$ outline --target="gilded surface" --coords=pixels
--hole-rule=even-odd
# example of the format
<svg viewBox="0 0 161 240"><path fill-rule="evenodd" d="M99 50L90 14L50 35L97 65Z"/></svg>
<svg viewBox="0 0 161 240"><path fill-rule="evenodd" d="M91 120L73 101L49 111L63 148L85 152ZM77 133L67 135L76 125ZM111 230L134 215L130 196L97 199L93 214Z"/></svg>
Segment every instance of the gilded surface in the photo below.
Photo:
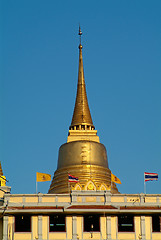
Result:
<svg viewBox="0 0 161 240"><path fill-rule="evenodd" d="M86 89L84 77L83 63L82 52L82 45L80 45L79 48L79 67L78 78L77 93L75 105L72 121L71 126L82 125L86 124L87 125L93 126L93 124L89 108L88 103L86 91Z"/></svg>
<svg viewBox="0 0 161 240"><path fill-rule="evenodd" d="M94 128L89 108L88 103L85 84L83 67L82 48L81 42L79 48L79 65L78 80L77 93L74 111L71 125L69 129L68 142L62 145L59 150L58 164L57 169L55 173L48 193L69 193L72 189L83 190L95 191L100 190L107 190L111 189L111 193L118 193L117 187L113 182L111 185L111 172L108 167L108 163L106 149L103 144L99 143L99 137L97 136L97 132ZM68 180L68 174L76 177L79 179L79 183L70 183Z"/></svg>
<svg viewBox="0 0 161 240"><path fill-rule="evenodd" d="M0 163L0 176L3 176L2 166L1 165L1 161Z"/></svg>
<svg viewBox="0 0 161 240"><path fill-rule="evenodd" d="M86 165L84 164L90 165L94 165L101 166L107 168L108 168L108 163L106 149L103 144L95 142L89 141L76 141L72 142L66 143L60 147L58 161L58 165L57 169L59 169L63 167L66 167L74 165Z"/></svg>
<svg viewBox="0 0 161 240"><path fill-rule="evenodd" d="M50 188L48 193L68 193L74 188L77 183L72 183L68 182L68 173L69 173L74 176L78 177L79 181L79 186L76 190L90 190L88 187L88 181L90 185L90 180L93 182L96 187L95 190L101 190L103 184L104 186L107 190L111 188L111 192L114 193L118 193L118 191L116 185L114 184L111 185L111 171L107 168L101 166L95 165L90 165L84 164L86 165L71 165L67 167L63 167L56 171L53 178Z"/></svg>
<svg viewBox="0 0 161 240"><path fill-rule="evenodd" d="M85 140L97 142L99 143L100 142L99 140L99 136L97 136L97 130L69 130L67 141L68 142L83 140Z"/></svg>

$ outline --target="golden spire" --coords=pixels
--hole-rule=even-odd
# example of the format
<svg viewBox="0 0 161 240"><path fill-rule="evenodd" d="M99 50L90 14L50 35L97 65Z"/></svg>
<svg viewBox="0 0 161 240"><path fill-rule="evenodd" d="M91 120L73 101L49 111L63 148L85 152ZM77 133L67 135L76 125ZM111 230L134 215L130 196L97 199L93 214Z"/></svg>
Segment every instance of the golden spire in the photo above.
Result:
<svg viewBox="0 0 161 240"><path fill-rule="evenodd" d="M3 176L3 170L2 172L1 161L0 163L0 176Z"/></svg>
<svg viewBox="0 0 161 240"><path fill-rule="evenodd" d="M107 156L106 149L103 144L101 144L97 135L97 130L94 130L94 128L89 108L88 103L86 92L84 76L83 68L82 49L81 38L82 32L79 26L80 45L79 43L79 67L78 80L77 93L74 111L71 125L69 131L68 135L67 142L60 147L59 151L58 164L48 193L69 193L71 189L78 190L109 190L110 188L112 193L119 193L115 185L112 185L112 190L111 187L111 172L108 166L108 161ZM79 185L72 184L68 182L68 174L78 177L79 181Z"/></svg>
<svg viewBox="0 0 161 240"><path fill-rule="evenodd" d="M86 91L85 81L84 76L83 63L82 52L81 37L82 33L79 25L79 33L78 33L80 37L79 52L79 67L78 78L77 93L74 111L72 120L71 124L70 129L74 129L74 125L75 126L77 130L78 126L80 130L85 128L89 129L94 129L94 127L91 116L88 104L87 96Z"/></svg>

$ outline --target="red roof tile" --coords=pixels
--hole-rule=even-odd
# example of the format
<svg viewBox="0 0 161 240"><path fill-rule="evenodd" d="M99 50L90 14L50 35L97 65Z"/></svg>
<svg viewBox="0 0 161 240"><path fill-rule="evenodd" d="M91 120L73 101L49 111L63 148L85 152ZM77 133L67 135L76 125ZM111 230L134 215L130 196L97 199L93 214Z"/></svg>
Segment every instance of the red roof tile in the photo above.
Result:
<svg viewBox="0 0 161 240"><path fill-rule="evenodd" d="M109 205L75 205L68 207L68 209L118 209L116 207Z"/></svg>

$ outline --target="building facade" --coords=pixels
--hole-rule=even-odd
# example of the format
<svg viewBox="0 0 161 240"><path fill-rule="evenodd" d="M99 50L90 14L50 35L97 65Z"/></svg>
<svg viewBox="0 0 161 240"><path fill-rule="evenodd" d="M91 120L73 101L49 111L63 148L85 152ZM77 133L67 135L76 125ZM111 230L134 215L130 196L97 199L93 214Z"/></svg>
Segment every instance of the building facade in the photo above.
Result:
<svg viewBox="0 0 161 240"><path fill-rule="evenodd" d="M42 240L87 240L91 239L110 240L161 240L161 195L139 194L120 194L115 183L111 178L111 172L108 165L108 160L105 146L100 142L92 120L88 103L84 76L82 50L81 40L80 39L79 52L79 63L77 93L73 116L69 131L67 142L60 147L57 168L55 172L49 189L48 194L10 194L10 187L4 186L4 178L0 178L0 240L33 240L37 239ZM2 168L0 163L0 176L3 176ZM79 34L81 39L81 31L79 28ZM69 175L73 181L69 180Z"/></svg>
<svg viewBox="0 0 161 240"><path fill-rule="evenodd" d="M74 190L69 194L5 194L5 195L1 203L0 234L0 239L7 240L33 240L37 239L42 240L54 240L58 239L65 240L89 239L128 240L144 239L145 240L161 240L161 226L160 222L161 204L161 195L139 194L113 194L109 191L97 191L93 190L81 191Z"/></svg>

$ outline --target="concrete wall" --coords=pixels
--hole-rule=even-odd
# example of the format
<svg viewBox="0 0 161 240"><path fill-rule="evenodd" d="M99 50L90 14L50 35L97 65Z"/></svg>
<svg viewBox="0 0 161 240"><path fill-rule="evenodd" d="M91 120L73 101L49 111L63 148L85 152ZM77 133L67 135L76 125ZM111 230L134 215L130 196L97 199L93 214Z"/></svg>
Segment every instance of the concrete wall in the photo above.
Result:
<svg viewBox="0 0 161 240"><path fill-rule="evenodd" d="M139 236L143 240L161 240L161 233L156 233L152 232L152 214L156 213L161 215L161 195L128 194L112 194L106 191L76 191L69 194L30 194L5 194L3 206L6 207L5 212L6 216L3 217L3 228L2 225L2 220L0 217L0 240L37 240L35 239L44 240L83 240L91 239L94 240L98 239L105 240L103 239L114 240L139 240ZM23 214L29 214L32 216L31 225L31 233L22 233L14 232L14 215L18 213ZM49 214L66 214L66 232L49 232ZM88 213L93 214L100 214L100 232L84 232L83 222L83 215ZM130 213L134 215L134 232L118 232L118 221L117 214L127 214ZM1 215L4 211L2 207ZM2 235L2 230L3 232L3 238Z"/></svg>
<svg viewBox="0 0 161 240"><path fill-rule="evenodd" d="M32 229L31 233L14 233L14 217L8 217L8 238L4 239L2 237L2 220L0 220L0 240L33 240L37 239L42 240L72 240L70 239L77 240L87 240L92 239L94 240L99 239L103 240L107 239L112 240L139 240L140 233L142 236L142 240L161 240L161 233L152 233L151 221L151 217L147 216L139 217L141 216L136 216L134 221L135 221L135 232L118 232L117 221L117 216L108 217L104 216L101 216L100 221L100 232L83 232L83 216L67 216L66 221L66 232L49 232L49 216L38 216L32 216ZM145 236L144 234L145 231Z"/></svg>

